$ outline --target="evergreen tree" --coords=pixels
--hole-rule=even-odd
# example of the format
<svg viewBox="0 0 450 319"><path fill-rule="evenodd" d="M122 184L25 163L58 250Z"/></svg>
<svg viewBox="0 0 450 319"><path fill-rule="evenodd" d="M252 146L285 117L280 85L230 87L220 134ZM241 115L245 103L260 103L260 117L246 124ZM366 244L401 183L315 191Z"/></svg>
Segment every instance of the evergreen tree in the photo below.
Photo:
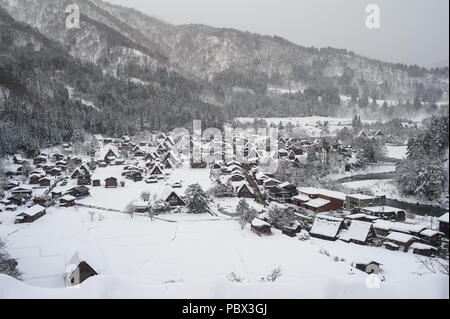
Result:
<svg viewBox="0 0 450 319"><path fill-rule="evenodd" d="M199 184L194 184L188 186L185 193L186 195L185 200L187 209L189 213L198 214L210 213L209 200L207 195Z"/></svg>

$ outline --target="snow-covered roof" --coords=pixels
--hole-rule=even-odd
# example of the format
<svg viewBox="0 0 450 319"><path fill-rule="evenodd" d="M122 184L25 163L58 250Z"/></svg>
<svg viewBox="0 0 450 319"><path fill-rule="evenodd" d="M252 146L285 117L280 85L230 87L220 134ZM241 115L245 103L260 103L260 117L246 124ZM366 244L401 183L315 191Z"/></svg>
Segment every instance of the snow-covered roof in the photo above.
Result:
<svg viewBox="0 0 450 319"><path fill-rule="evenodd" d="M36 215L40 213L46 209L40 205L35 205L31 207L30 207L19 213L20 214L25 214L31 217Z"/></svg>
<svg viewBox="0 0 450 319"><path fill-rule="evenodd" d="M364 207L363 209L364 211L368 211L374 213L397 213L405 210L389 206L375 206L373 207Z"/></svg>
<svg viewBox="0 0 450 319"><path fill-rule="evenodd" d="M263 172L259 172L255 174L255 178L258 180L266 179L268 178Z"/></svg>
<svg viewBox="0 0 450 319"><path fill-rule="evenodd" d="M283 188L288 186L292 185L292 184L288 182L284 182L280 184L279 183L279 187Z"/></svg>
<svg viewBox="0 0 450 319"><path fill-rule="evenodd" d="M414 243L409 247L413 249L426 250L437 250L437 248L432 246L416 242Z"/></svg>
<svg viewBox="0 0 450 319"><path fill-rule="evenodd" d="M378 220L374 223L374 227L379 229L388 230L392 230L400 232L409 233L419 233L426 228L425 226L408 224L404 223L387 221L385 220Z"/></svg>
<svg viewBox="0 0 450 319"><path fill-rule="evenodd" d="M316 217L316 218L311 229L310 233L318 235L327 236L325 237L335 238L337 235L339 231L342 221L342 219L326 216L319 216L321 217Z"/></svg>
<svg viewBox="0 0 450 319"><path fill-rule="evenodd" d="M113 147L111 146L109 146L104 149L103 150L100 154L100 158L104 159L110 150L114 155L114 156L119 157L120 157L120 155L117 150Z"/></svg>
<svg viewBox="0 0 450 319"><path fill-rule="evenodd" d="M272 178L268 178L264 180L264 185L270 182L274 182L279 183L281 182L277 180Z"/></svg>
<svg viewBox="0 0 450 319"><path fill-rule="evenodd" d="M306 202L310 200L311 199L307 196L302 194L300 194L295 196L292 198L297 200Z"/></svg>
<svg viewBox="0 0 450 319"><path fill-rule="evenodd" d="M445 213L445 214L438 218L439 223L440 222L449 223L449 213Z"/></svg>
<svg viewBox="0 0 450 319"><path fill-rule="evenodd" d="M288 207L282 204L275 202L271 202L269 205L269 209L277 209L286 210Z"/></svg>
<svg viewBox="0 0 450 319"><path fill-rule="evenodd" d="M442 233L436 230L428 229L426 229L422 231L421 230L420 235L428 237L432 237L436 235L442 234Z"/></svg>
<svg viewBox="0 0 450 319"><path fill-rule="evenodd" d="M309 195L321 195L341 200L345 200L346 196L344 193L320 188L308 187L301 187L297 190L301 193Z"/></svg>
<svg viewBox="0 0 450 319"><path fill-rule="evenodd" d="M252 226L256 227L269 226L270 228L270 224L258 218L254 218L251 224Z"/></svg>
<svg viewBox="0 0 450 319"><path fill-rule="evenodd" d="M416 237L414 236L398 232L391 232L386 238L386 239L391 240L402 243L406 243L411 240L416 239Z"/></svg>
<svg viewBox="0 0 450 319"><path fill-rule="evenodd" d="M376 197L372 196L370 196L362 194L350 194L347 196L361 200L365 200L376 199Z"/></svg>
<svg viewBox="0 0 450 319"><path fill-rule="evenodd" d="M356 214L348 215L344 218L352 220L361 218L365 218L371 220L376 220L380 218L375 216L369 215L362 213L358 213Z"/></svg>
<svg viewBox="0 0 450 319"><path fill-rule="evenodd" d="M353 263L359 264L363 264L367 265L372 264L382 265L382 264L369 258L363 257L358 257L354 259Z"/></svg>
<svg viewBox="0 0 450 319"><path fill-rule="evenodd" d="M87 244L78 248L74 253L68 263L66 267L70 268L69 265L74 265L78 266L81 262L85 262L93 268L97 273L101 270L106 268L103 260L100 253L93 250L89 244Z"/></svg>
<svg viewBox="0 0 450 319"><path fill-rule="evenodd" d="M31 191L33 187L29 185L20 185L22 186L13 187L15 188L11 189L11 192L24 191Z"/></svg>
<svg viewBox="0 0 450 319"><path fill-rule="evenodd" d="M372 225L371 223L359 221L353 221L345 235L345 239L341 237L341 239L346 240L357 240L355 241L365 242L367 238Z"/></svg>
<svg viewBox="0 0 450 319"><path fill-rule="evenodd" d="M62 197L59 199L61 200L70 202L71 201L77 200L76 199L74 196L70 195L66 195Z"/></svg>
<svg viewBox="0 0 450 319"><path fill-rule="evenodd" d="M318 194L318 190L317 188L309 187L300 187L296 189L301 193L309 195L316 195Z"/></svg>
<svg viewBox="0 0 450 319"><path fill-rule="evenodd" d="M312 199L305 203L305 205L315 208L318 208L326 205L330 203L330 201L325 199L319 198L315 199Z"/></svg>
<svg viewBox="0 0 450 319"><path fill-rule="evenodd" d="M136 201L138 202L134 202L133 205L135 207L147 207L149 206L149 202L141 201Z"/></svg>
<svg viewBox="0 0 450 319"><path fill-rule="evenodd" d="M240 185L237 189L237 193L239 193L243 187L246 187L249 191L250 193L254 194L254 193L253 189L246 183L244 183Z"/></svg>

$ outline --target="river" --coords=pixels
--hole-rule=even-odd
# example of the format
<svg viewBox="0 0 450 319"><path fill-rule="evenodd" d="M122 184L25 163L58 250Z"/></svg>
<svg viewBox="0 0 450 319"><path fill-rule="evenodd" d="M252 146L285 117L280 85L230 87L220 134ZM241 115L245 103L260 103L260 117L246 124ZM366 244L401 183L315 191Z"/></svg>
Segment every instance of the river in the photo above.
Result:
<svg viewBox="0 0 450 319"><path fill-rule="evenodd" d="M398 208L417 215L439 217L448 212L448 210L438 206L434 206L430 205L413 203L402 201L396 199L386 198L386 205ZM372 173L356 175L351 176L339 179L338 182L343 183L368 180L389 180L395 178L395 172L384 172L382 173Z"/></svg>

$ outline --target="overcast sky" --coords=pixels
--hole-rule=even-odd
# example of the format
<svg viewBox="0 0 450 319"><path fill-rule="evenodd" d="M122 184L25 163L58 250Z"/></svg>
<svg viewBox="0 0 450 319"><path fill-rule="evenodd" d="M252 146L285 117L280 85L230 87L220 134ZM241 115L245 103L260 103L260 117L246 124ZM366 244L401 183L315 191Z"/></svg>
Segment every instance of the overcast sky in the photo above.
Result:
<svg viewBox="0 0 450 319"><path fill-rule="evenodd" d="M430 67L448 65L449 58L449 0L106 0L109 2L134 8L173 24L183 24L196 23L219 27L229 27L264 34L281 36L293 42L304 46L345 48L362 55L390 62L399 62ZM364 23L368 14L365 11L367 4L376 3L380 9L380 29L368 29Z"/></svg>

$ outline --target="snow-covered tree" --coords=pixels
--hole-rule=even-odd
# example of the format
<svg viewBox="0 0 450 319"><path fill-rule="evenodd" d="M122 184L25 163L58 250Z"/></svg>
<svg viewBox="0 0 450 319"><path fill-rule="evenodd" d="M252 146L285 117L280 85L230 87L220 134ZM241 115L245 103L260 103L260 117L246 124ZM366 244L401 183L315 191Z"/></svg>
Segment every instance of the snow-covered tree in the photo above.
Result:
<svg viewBox="0 0 450 319"><path fill-rule="evenodd" d="M257 212L255 209L251 208L247 202L243 197L239 202L236 208L236 213L240 218L240 223L243 229L247 223L251 223L252 220L257 216Z"/></svg>
<svg viewBox="0 0 450 319"><path fill-rule="evenodd" d="M185 193L186 195L185 200L187 209L189 213L197 214L210 213L209 204L209 200L207 194L203 190L201 186L197 183L198 184L193 184L188 186Z"/></svg>
<svg viewBox="0 0 450 319"><path fill-rule="evenodd" d="M408 146L408 158L398 165L395 179L399 189L402 194L412 196L422 196L430 200L438 198L446 189L448 185L448 145L449 141L448 136L448 123L449 115L440 117L433 117L425 121L424 128L414 137L409 139Z"/></svg>
<svg viewBox="0 0 450 319"><path fill-rule="evenodd" d="M295 215L286 207L279 204L273 202L273 203L270 204L268 211L268 222L275 227L280 228L287 226L289 226L293 223L295 219Z"/></svg>
<svg viewBox="0 0 450 319"><path fill-rule="evenodd" d="M9 255L5 250L5 246L2 240L0 238L0 274L3 274L14 277L14 278L19 279L21 275L21 274L17 267L17 262L16 260L11 258Z"/></svg>
<svg viewBox="0 0 450 319"><path fill-rule="evenodd" d="M152 216L150 217L171 212L172 209L169 203L164 200L160 199L158 199L150 204L149 209L149 211Z"/></svg>

